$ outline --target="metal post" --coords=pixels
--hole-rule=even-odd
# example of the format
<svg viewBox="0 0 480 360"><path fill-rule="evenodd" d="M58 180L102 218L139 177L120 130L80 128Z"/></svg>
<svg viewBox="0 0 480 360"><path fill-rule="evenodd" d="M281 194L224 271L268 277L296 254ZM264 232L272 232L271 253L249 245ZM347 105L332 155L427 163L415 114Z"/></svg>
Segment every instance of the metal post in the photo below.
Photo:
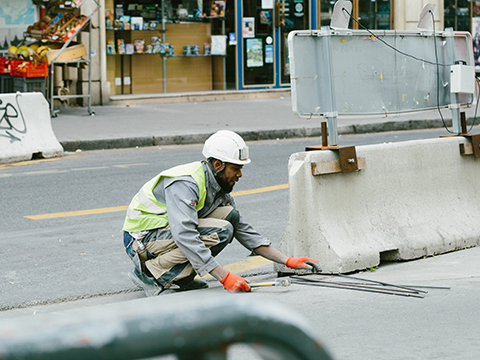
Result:
<svg viewBox="0 0 480 360"><path fill-rule="evenodd" d="M458 95L459 94L451 92L450 95L450 108L452 112L452 123L453 133L457 135L461 134L460 106ZM453 28L445 28L445 34L447 50L446 54L447 64L453 65L455 60L454 35ZM451 68L447 67L448 74L450 74L450 69ZM450 79L446 80L450 83ZM437 86L441 86L438 83ZM433 40L436 41L436 39Z"/></svg>
<svg viewBox="0 0 480 360"><path fill-rule="evenodd" d="M52 61L49 67L50 73L49 79L50 91L49 95L50 101L50 113L51 117L55 117L57 116L55 112L54 105L54 65L53 61Z"/></svg>
<svg viewBox="0 0 480 360"><path fill-rule="evenodd" d="M328 124L328 129L330 145L338 145L337 115L336 107L334 79L333 73L331 44L330 27L326 26L321 29L327 31L322 37L323 46L324 50L323 54L324 72L323 76L325 80L325 87L327 102L327 111L325 114Z"/></svg>
<svg viewBox="0 0 480 360"><path fill-rule="evenodd" d="M325 122L321 122L321 129L322 143L322 147L327 147L328 145L328 138L327 127L327 123Z"/></svg>
<svg viewBox="0 0 480 360"><path fill-rule="evenodd" d="M223 57L223 90L226 90L226 51L225 54ZM225 24L226 18L225 20L226 13L225 15L226 10L225 8L224 16L222 20L222 34L225 35Z"/></svg>
<svg viewBox="0 0 480 360"><path fill-rule="evenodd" d="M92 25L93 17L89 22L89 50L88 71L88 112L90 116L91 116L95 115L91 108L91 75L92 69L91 71L92 63Z"/></svg>
<svg viewBox="0 0 480 360"><path fill-rule="evenodd" d="M165 39L166 41L165 34L165 9L164 0L162 0L161 4L162 8L162 13L161 11L162 17L162 43L165 44ZM163 81L163 92L165 93L167 92L166 79L166 62L167 58L166 56L162 56L162 61Z"/></svg>
<svg viewBox="0 0 480 360"><path fill-rule="evenodd" d="M467 125L466 114L465 112L461 112L460 116L461 120L461 129L462 129L461 133L463 134L467 134Z"/></svg>

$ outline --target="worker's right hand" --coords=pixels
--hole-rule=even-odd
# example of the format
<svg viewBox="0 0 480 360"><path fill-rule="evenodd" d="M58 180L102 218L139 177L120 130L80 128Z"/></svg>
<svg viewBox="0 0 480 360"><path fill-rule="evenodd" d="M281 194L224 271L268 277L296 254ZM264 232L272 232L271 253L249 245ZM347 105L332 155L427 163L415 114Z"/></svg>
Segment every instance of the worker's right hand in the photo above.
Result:
<svg viewBox="0 0 480 360"><path fill-rule="evenodd" d="M313 272L321 272L322 270L319 264L318 260L305 257L295 258L291 257L289 258L288 258L286 262L286 266L293 269L312 269Z"/></svg>
<svg viewBox="0 0 480 360"><path fill-rule="evenodd" d="M235 292L250 292L251 290L250 286L248 284L249 280L228 272L225 276L220 282L223 284L224 288L230 292L234 293Z"/></svg>

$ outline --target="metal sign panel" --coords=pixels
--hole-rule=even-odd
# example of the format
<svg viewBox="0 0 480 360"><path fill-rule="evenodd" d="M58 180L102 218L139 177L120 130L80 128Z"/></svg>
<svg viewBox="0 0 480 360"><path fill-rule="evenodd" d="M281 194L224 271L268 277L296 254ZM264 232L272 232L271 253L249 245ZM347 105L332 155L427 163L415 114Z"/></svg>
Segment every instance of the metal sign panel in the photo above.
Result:
<svg viewBox="0 0 480 360"><path fill-rule="evenodd" d="M293 112L300 118L325 117L333 117L337 114L388 114L437 108L437 78L439 83L438 92L438 105L442 107L452 104L450 89L450 66L460 61L473 67L472 39L470 33L448 31L435 33L427 31L372 31L375 36L365 30L349 30L337 31L329 29L294 31L289 34L288 39L291 67L292 101ZM456 103L472 103L473 94L459 94Z"/></svg>

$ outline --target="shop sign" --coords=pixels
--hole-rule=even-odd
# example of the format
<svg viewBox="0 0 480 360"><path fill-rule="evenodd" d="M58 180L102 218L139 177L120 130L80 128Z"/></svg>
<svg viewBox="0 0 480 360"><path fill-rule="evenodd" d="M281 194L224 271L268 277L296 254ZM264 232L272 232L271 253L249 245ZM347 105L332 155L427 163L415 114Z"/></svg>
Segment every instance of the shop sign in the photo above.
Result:
<svg viewBox="0 0 480 360"><path fill-rule="evenodd" d="M262 0L262 9L273 9L274 5L274 1L272 0Z"/></svg>
<svg viewBox="0 0 480 360"><path fill-rule="evenodd" d="M229 45L237 45L236 35L235 32L230 32L229 35Z"/></svg>
<svg viewBox="0 0 480 360"><path fill-rule="evenodd" d="M294 15L297 17L303 17L304 15L304 9L303 0L295 0L294 11L295 9Z"/></svg>
<svg viewBox="0 0 480 360"><path fill-rule="evenodd" d="M273 45L266 45L265 48L265 63L273 63Z"/></svg>
<svg viewBox="0 0 480 360"><path fill-rule="evenodd" d="M243 18L242 27L242 32L243 38L254 38L255 36L255 18L253 17L245 17Z"/></svg>
<svg viewBox="0 0 480 360"><path fill-rule="evenodd" d="M247 67L263 67L263 43L262 39L258 38L251 39L246 39L247 63Z"/></svg>

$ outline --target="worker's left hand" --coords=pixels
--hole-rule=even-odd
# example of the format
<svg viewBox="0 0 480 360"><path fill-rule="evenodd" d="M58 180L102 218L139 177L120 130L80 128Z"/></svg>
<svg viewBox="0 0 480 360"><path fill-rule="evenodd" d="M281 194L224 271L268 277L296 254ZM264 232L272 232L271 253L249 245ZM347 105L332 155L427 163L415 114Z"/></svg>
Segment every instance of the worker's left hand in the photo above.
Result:
<svg viewBox="0 0 480 360"><path fill-rule="evenodd" d="M292 257L288 258L286 262L286 266L292 269L313 269L314 272L321 272L321 268L318 260L305 257L295 258Z"/></svg>

